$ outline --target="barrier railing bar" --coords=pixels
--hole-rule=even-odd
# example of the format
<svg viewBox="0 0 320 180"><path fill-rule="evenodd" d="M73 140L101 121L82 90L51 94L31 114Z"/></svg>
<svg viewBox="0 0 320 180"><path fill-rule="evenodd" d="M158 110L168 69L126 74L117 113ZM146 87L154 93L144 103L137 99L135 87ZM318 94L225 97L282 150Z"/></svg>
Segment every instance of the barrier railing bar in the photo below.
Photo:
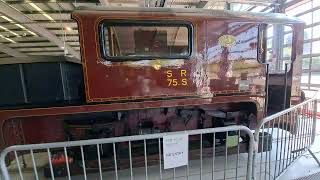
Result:
<svg viewBox="0 0 320 180"><path fill-rule="evenodd" d="M269 170L268 172L269 176L269 180L270 180L271 168L271 162L270 164L271 160L271 149L268 154L268 150L266 153L266 157L265 161L267 162L265 164L266 168L268 164ZM270 129L271 121L269 121L268 124L268 134L270 134ZM269 147L269 139L267 142L267 147ZM267 163L268 159L268 156L267 156L269 153L269 163ZM265 174L265 180L267 179L267 174ZM271 141L271 147L272 145L272 139Z"/></svg>
<svg viewBox="0 0 320 180"><path fill-rule="evenodd" d="M281 129L282 127L281 131L280 146L280 154L278 168L278 173L279 175L282 171L281 163L282 163L283 146L283 137L284 133L285 119L285 115L286 115L285 113L282 117L281 115L282 124ZM280 127L277 128L280 129Z"/></svg>
<svg viewBox="0 0 320 180"><path fill-rule="evenodd" d="M312 126L313 128L312 124L313 120L312 111L314 109L314 105L311 101L310 104L311 108L309 108L309 112L308 115L309 113L308 118L309 116L308 121L309 126L308 124L308 130L307 134L310 135L312 134ZM310 138L308 138L308 146L312 145L311 142L312 139Z"/></svg>
<svg viewBox="0 0 320 180"><path fill-rule="evenodd" d="M277 171L278 154L278 146L279 140L278 142L277 140L276 150L276 158L275 171L275 175ZM279 128L277 128L277 139L278 141L279 137ZM280 120L278 116L277 118L278 122L278 127L279 125Z"/></svg>
<svg viewBox="0 0 320 180"><path fill-rule="evenodd" d="M239 144L240 145L239 139L240 135L241 132L239 131L236 133L238 134L237 143L237 150L236 165L236 176L235 174L236 180L238 179L238 172L239 160L240 148Z"/></svg>
<svg viewBox="0 0 320 180"><path fill-rule="evenodd" d="M130 179L133 180L133 175L132 160L132 154L131 149L132 151L131 146L131 142L130 140L128 145L129 147L129 157L130 171ZM160 160L160 173L161 171L161 158ZM161 179L162 180L162 178L160 175Z"/></svg>
<svg viewBox="0 0 320 180"><path fill-rule="evenodd" d="M286 155L287 160L285 166L285 168L287 168L291 161L291 156L292 142L293 144L292 139L292 133L289 133L288 146L287 153L287 157ZM292 119L292 112L290 112L288 118L289 116L290 121L288 122L290 123L289 132L292 132L292 122L293 124Z"/></svg>
<svg viewBox="0 0 320 180"><path fill-rule="evenodd" d="M270 154L269 159L269 166L270 168L269 169L271 173L271 164L272 160L271 162L272 157L271 154L273 152L269 151L271 152L268 154ZM276 120L275 119L271 122L274 122L272 123L272 127L271 134L273 135L275 124ZM260 142L255 142L258 143ZM273 145L273 142L272 143ZM270 177L270 176L269 175L269 177Z"/></svg>
<svg viewBox="0 0 320 180"><path fill-rule="evenodd" d="M49 148L47 148L48 157L49 161L50 171L52 180L55 180L54 172L53 171L53 167L51 159L51 153ZM0 162L1 164L1 160Z"/></svg>
<svg viewBox="0 0 320 180"><path fill-rule="evenodd" d="M226 179L226 172L227 166L228 154L227 156L228 152L228 147L227 149L228 141L228 131L226 131L226 135L225 150L225 156L224 171L224 180Z"/></svg>
<svg viewBox="0 0 320 180"><path fill-rule="evenodd" d="M300 151L298 151L298 156L300 156L301 155L304 148L303 147L303 139L304 133L303 133L305 121L305 114L304 116L305 112L304 114L305 107L305 103L302 107L302 110L300 112L300 122L301 126L299 127L300 129L300 135L301 135L299 139L299 149L303 149Z"/></svg>
<svg viewBox="0 0 320 180"><path fill-rule="evenodd" d="M295 114L294 118L296 119L294 119L295 123L296 133L294 135L294 148L291 152L295 151L298 147L298 142L297 135L299 138L299 131L300 133L299 128L299 122L297 122L297 120L299 117L298 118L299 114L297 111L299 110L298 108L294 110ZM296 159L297 155L295 152L293 155L293 161Z"/></svg>
<svg viewBox="0 0 320 180"><path fill-rule="evenodd" d="M202 140L202 134L200 134L200 180L202 180L202 172L203 166L202 162L203 164L202 160L203 161L202 157L203 153L202 155L202 149L203 141L202 143L203 138Z"/></svg>
<svg viewBox="0 0 320 180"><path fill-rule="evenodd" d="M117 159L116 146L114 142L113 145L113 152L114 162L114 166L115 172L116 180L118 180L118 172Z"/></svg>
<svg viewBox="0 0 320 180"><path fill-rule="evenodd" d="M15 158L17 163L17 165L20 177L21 180L24 180L20 165L20 162L16 151L14 151Z"/></svg>
<svg viewBox="0 0 320 180"><path fill-rule="evenodd" d="M283 154L284 160L282 162L282 170L285 169L285 164L287 163L287 159L285 158L287 154L288 155L289 154L288 150L289 146L289 141L287 145L287 140L290 135L290 132L288 135L288 129L289 123L288 125L289 120L289 116L290 112L288 112L285 116L286 121L285 126L286 130L285 131L284 148L284 150Z"/></svg>
<svg viewBox="0 0 320 180"><path fill-rule="evenodd" d="M312 139L311 144L312 144L314 143L316 131L315 132L316 126L317 112L317 107L318 109L317 104L317 99L315 99L313 103L314 107L313 112L313 122L312 129L313 127L312 135Z"/></svg>
<svg viewBox="0 0 320 180"><path fill-rule="evenodd" d="M145 179L148 180L148 168L147 165L148 167L147 156L147 150L146 143L146 139L144 139L144 151L145 165Z"/></svg>
<svg viewBox="0 0 320 180"><path fill-rule="evenodd" d="M161 140L162 139L158 138L159 148L159 169L160 167L159 171L160 175L160 180L162 180L162 169L161 156L162 152L161 154Z"/></svg>
<svg viewBox="0 0 320 180"><path fill-rule="evenodd" d="M100 180L103 180L102 173L101 163L100 152L100 145L98 144L96 145L97 151L98 162L99 170Z"/></svg>
<svg viewBox="0 0 320 180"><path fill-rule="evenodd" d="M71 178L69 166L69 160L67 152L66 147L64 147L64 153L66 161L64 162L66 163L67 171L68 179L71 180Z"/></svg>
<svg viewBox="0 0 320 180"><path fill-rule="evenodd" d="M86 169L85 161L84 157L83 146L80 146L81 153L82 163L83 171L84 175L84 179L87 180Z"/></svg>
<svg viewBox="0 0 320 180"><path fill-rule="evenodd" d="M303 147L308 147L307 141L308 137L307 131L308 129L308 124L309 114L308 113L304 115L305 117L305 121L304 119L305 122L304 133L305 137L304 135ZM308 104L307 102L306 107L307 113L309 109L309 102Z"/></svg>
<svg viewBox="0 0 320 180"><path fill-rule="evenodd" d="M217 134L213 133L213 150L212 154L213 152L212 161L212 180L214 180L215 165L215 139L216 135Z"/></svg>
<svg viewBox="0 0 320 180"><path fill-rule="evenodd" d="M260 175L260 180L262 176L262 166L263 162L262 164L263 158L263 152L264 151L261 151L260 157L260 162L261 160L260 165L259 173ZM263 150L264 139L263 141L264 137L264 124L262 127L263 132L262 130L262 137L261 135L262 141L262 142L260 147L262 148L260 149Z"/></svg>
<svg viewBox="0 0 320 180"><path fill-rule="evenodd" d="M37 180L39 180L37 169L35 161L34 156L33 150L30 150L30 152L32 160L33 168L36 179Z"/></svg>

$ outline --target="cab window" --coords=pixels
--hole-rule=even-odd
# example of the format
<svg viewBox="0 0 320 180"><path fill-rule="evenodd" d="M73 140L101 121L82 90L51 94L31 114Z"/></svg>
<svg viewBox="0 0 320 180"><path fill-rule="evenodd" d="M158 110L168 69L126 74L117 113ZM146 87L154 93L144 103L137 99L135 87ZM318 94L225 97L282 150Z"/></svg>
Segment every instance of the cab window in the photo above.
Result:
<svg viewBox="0 0 320 180"><path fill-rule="evenodd" d="M188 58L191 54L191 38L192 28L189 23L177 22L139 21L129 21L123 22L121 21L115 22L106 21L102 23L102 34L101 38L102 42L102 53L105 59L120 60L147 59L166 58L170 59L183 58Z"/></svg>

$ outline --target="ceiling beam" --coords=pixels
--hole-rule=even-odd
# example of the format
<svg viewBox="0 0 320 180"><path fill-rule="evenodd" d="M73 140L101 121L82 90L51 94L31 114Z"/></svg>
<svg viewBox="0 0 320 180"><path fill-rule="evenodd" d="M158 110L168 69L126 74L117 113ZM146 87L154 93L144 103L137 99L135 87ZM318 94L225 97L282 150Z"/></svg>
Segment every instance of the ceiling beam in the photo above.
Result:
<svg viewBox="0 0 320 180"><path fill-rule="evenodd" d="M75 3L75 0L32 0L33 3ZM8 4L26 4L30 2L31 1L23 0L13 0L11 1L7 1ZM89 0L91 1L85 0L76 0L77 3L99 3L99 0Z"/></svg>
<svg viewBox="0 0 320 180"><path fill-rule="evenodd" d="M70 20L64 20L60 21L62 20L56 21L55 22L48 20L33 21L35 20L31 21L33 22L21 23L23 22L19 23L17 23L22 25L29 24L36 24L42 26L49 26L46 24L49 24L53 26L54 25L61 28L61 23L65 25L77 27L76 21ZM8 22L6 23L2 23L1 21L1 25L3 26L7 26L12 25L14 24Z"/></svg>
<svg viewBox="0 0 320 180"><path fill-rule="evenodd" d="M103 6L110 6L109 1L107 0L99 0L100 4Z"/></svg>
<svg viewBox="0 0 320 180"><path fill-rule="evenodd" d="M258 5L267 5L276 4L278 0L218 0L220 1L213 0L208 1L210 2L214 2L212 3L219 2L234 3L239 4L243 4Z"/></svg>
<svg viewBox="0 0 320 180"><path fill-rule="evenodd" d="M15 20L16 22L24 24L25 26L33 31L39 35L46 38L55 44L60 47L64 47L65 50L70 54L80 60L80 54L71 47L65 43L55 35L45 28L37 24L27 16L22 13L10 5L1 0L0 3L0 11L1 13L6 15Z"/></svg>
<svg viewBox="0 0 320 180"><path fill-rule="evenodd" d="M22 53L19 51L9 47L10 46L8 46L4 44L0 44L0 51L14 57L20 57L25 58L23 57L28 57L26 54Z"/></svg>
<svg viewBox="0 0 320 180"><path fill-rule="evenodd" d="M310 1L304 0L293 0L289 2L284 4L284 7L287 8L294 5L295 7L303 4L308 2Z"/></svg>
<svg viewBox="0 0 320 180"><path fill-rule="evenodd" d="M52 14L67 15L71 15L69 14L73 12L73 10L61 10L61 12L60 12L57 10L45 10L45 14L46 13L50 15ZM31 10L32 11L28 10L22 10L21 12L24 14L40 15L42 15L42 14L38 12L40 11L33 10L35 11Z"/></svg>
<svg viewBox="0 0 320 180"><path fill-rule="evenodd" d="M39 39L41 40L30 40L20 41L17 43L38 43L47 42L51 42L47 40L43 40ZM79 43L79 41L72 40L68 40L68 38L65 42L75 43ZM2 44L11 44L11 42L2 42Z"/></svg>
<svg viewBox="0 0 320 180"><path fill-rule="evenodd" d="M25 49L40 48L58 48L57 46L53 45L36 45L36 43L35 43L31 46L23 46L11 47L14 49ZM76 48L81 47L78 45L69 45Z"/></svg>

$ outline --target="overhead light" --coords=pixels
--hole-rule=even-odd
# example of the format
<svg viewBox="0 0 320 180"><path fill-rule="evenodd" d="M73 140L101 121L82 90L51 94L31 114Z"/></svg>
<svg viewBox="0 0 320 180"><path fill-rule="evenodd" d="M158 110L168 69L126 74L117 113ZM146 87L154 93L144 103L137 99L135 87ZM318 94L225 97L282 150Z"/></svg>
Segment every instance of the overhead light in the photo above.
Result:
<svg viewBox="0 0 320 180"><path fill-rule="evenodd" d="M35 4L31 2L29 3L28 4L38 11L44 16L48 19L52 21L55 21L53 18L46 13L39 7Z"/></svg>
<svg viewBox="0 0 320 180"><path fill-rule="evenodd" d="M70 31L73 29L70 27L65 27L65 30Z"/></svg>
<svg viewBox="0 0 320 180"><path fill-rule="evenodd" d="M4 27L0 25L0 28L6 31L7 32L8 32L16 36L20 37L20 35Z"/></svg>
<svg viewBox="0 0 320 180"><path fill-rule="evenodd" d="M36 36L38 35L33 32L29 30L23 26L19 24L15 24L16 26L26 31L35 36ZM8 16L1 15L0 17L10 22L11 23L13 23L13 20L7 17ZM15 35L18 36L19 36L19 35L9 30L8 29L8 33L9 31L10 33ZM6 29L8 28L4 28L3 26L1 27L0 28L5 30L6 32L7 30Z"/></svg>
<svg viewBox="0 0 320 180"><path fill-rule="evenodd" d="M25 30L34 36L39 36L37 34L27 29Z"/></svg>
<svg viewBox="0 0 320 180"><path fill-rule="evenodd" d="M8 41L12 42L13 43L17 43L15 41L2 35L0 35L0 37L7 40Z"/></svg>
<svg viewBox="0 0 320 180"><path fill-rule="evenodd" d="M15 24L16 26L26 31L35 36L37 36L37 34L29 30L23 26L19 24Z"/></svg>
<svg viewBox="0 0 320 180"><path fill-rule="evenodd" d="M28 4L38 11L43 12L43 10L39 7L33 3L31 2Z"/></svg>
<svg viewBox="0 0 320 180"><path fill-rule="evenodd" d="M12 22L14 21L9 18L3 15L1 16L0 17L10 22Z"/></svg>
<svg viewBox="0 0 320 180"><path fill-rule="evenodd" d="M46 17L48 19L52 21L55 21L52 17L45 13L42 13L42 15Z"/></svg>
<svg viewBox="0 0 320 180"><path fill-rule="evenodd" d="M14 24L17 26L21 28L22 29L27 29L25 27L19 24Z"/></svg>

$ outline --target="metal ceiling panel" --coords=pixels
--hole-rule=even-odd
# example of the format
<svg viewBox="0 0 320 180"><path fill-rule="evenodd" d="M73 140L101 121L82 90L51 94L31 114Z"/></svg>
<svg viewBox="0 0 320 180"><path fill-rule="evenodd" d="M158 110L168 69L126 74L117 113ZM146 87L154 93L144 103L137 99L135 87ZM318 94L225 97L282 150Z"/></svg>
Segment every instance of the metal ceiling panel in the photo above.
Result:
<svg viewBox="0 0 320 180"><path fill-rule="evenodd" d="M27 48L19 48L19 51L24 52L33 52L37 51L39 52L44 51L48 52L49 51L62 51L64 50L58 47L44 47L46 48L40 47L41 48L35 47L29 47Z"/></svg>
<svg viewBox="0 0 320 180"><path fill-rule="evenodd" d="M33 7L32 7L31 3L35 4L37 6L43 11L45 12L46 11L51 10L50 7L47 6L46 3L39 3L31 1L26 1L27 6L29 6L29 8L33 10L38 10L36 9Z"/></svg>
<svg viewBox="0 0 320 180"><path fill-rule="evenodd" d="M67 36L70 35L78 35L78 31L76 30L66 31L65 29L64 31L60 29L58 30L51 30L51 32L57 35L58 34L64 34L64 32Z"/></svg>
<svg viewBox="0 0 320 180"><path fill-rule="evenodd" d="M57 56L64 55L64 52L62 51L60 52L36 52L26 53L29 55L44 55Z"/></svg>
<svg viewBox="0 0 320 180"><path fill-rule="evenodd" d="M12 43L8 45L12 48L27 47L34 47L49 46L57 46L53 44L54 43L48 42L37 42L39 43L31 42L27 42L23 43L24 42L20 43Z"/></svg>
<svg viewBox="0 0 320 180"><path fill-rule="evenodd" d="M41 22L37 22L37 24L43 27L48 28L61 28L61 26L66 27L77 28L77 23L74 21L66 23L54 22L47 23Z"/></svg>
<svg viewBox="0 0 320 180"><path fill-rule="evenodd" d="M79 42L75 41L77 42L68 42L69 45L74 46L80 46Z"/></svg>
<svg viewBox="0 0 320 180"><path fill-rule="evenodd" d="M56 3L47 3L50 4L57 4L61 7L62 7L63 10L67 10L70 11L74 9L74 5L71 3L63 3L63 0L62 2Z"/></svg>
<svg viewBox="0 0 320 180"><path fill-rule="evenodd" d="M51 10L55 11L59 11L60 10L61 11L62 10L60 6L59 7L58 3L47 3L47 6L51 9L50 12Z"/></svg>
<svg viewBox="0 0 320 180"><path fill-rule="evenodd" d="M47 14L56 21L65 20L71 20L71 15L69 14L60 14L58 11L57 13L53 13ZM31 18L31 19L36 21L43 20L48 20L48 18L44 16L45 15L38 13L40 14L28 14L27 16Z"/></svg>
<svg viewBox="0 0 320 180"><path fill-rule="evenodd" d="M43 37L44 37L56 44L57 46L61 47L65 47L68 52L72 55L80 60L80 56L79 52L75 51L73 48L68 45L66 45L63 41L48 30L41 26L35 23L29 18L25 15L2 1L0 1L0 12L9 16L16 21L20 23L33 23L31 24L25 24L26 27L32 30Z"/></svg>
<svg viewBox="0 0 320 180"><path fill-rule="evenodd" d="M16 37L12 38L14 41L19 42L27 42L42 41L47 41L47 39L43 37L35 36L29 36L25 37L21 38L23 37Z"/></svg>
<svg viewBox="0 0 320 180"><path fill-rule="evenodd" d="M0 51L6 53L8 55L15 57L27 57L27 55L17 50L13 49L8 46L4 44L0 44Z"/></svg>

